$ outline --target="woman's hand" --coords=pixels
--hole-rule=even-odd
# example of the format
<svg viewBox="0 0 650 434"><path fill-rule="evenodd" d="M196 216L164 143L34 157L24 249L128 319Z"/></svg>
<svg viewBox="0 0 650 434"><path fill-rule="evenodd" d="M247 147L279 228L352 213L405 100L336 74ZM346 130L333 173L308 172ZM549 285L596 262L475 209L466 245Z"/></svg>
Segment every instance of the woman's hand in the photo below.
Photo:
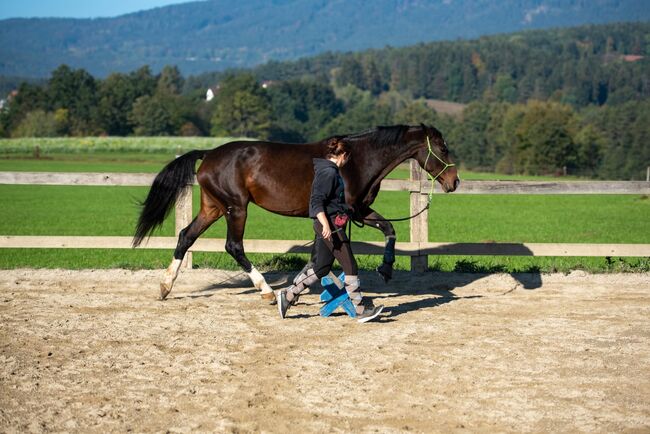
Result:
<svg viewBox="0 0 650 434"><path fill-rule="evenodd" d="M324 239L329 240L330 240L331 236L331 231L329 227L328 226L324 226L323 228L322 235Z"/></svg>
<svg viewBox="0 0 650 434"><path fill-rule="evenodd" d="M323 238L327 240L331 239L331 232L327 218L325 212L321 212L317 214L317 218L321 224L323 228L322 233Z"/></svg>

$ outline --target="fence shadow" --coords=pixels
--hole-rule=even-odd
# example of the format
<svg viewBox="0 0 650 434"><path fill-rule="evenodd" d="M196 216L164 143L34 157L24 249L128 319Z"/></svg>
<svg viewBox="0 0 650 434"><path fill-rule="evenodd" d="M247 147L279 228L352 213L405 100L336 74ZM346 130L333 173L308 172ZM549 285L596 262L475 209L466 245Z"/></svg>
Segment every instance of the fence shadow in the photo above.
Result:
<svg viewBox="0 0 650 434"><path fill-rule="evenodd" d="M370 285L363 285L368 292L378 294L379 298L398 298L408 296L420 296L419 300L403 302L389 309L391 318L411 311L437 307L461 299L483 298L481 294L459 295L453 291L495 274L508 274L516 284L506 284L501 288L494 288L491 294L504 295L518 288L533 290L542 287L542 277L538 267L531 267L527 272L517 273L509 273L504 265L485 265L464 259L457 262L452 272L446 272L431 270L424 273L398 272L394 274L394 281L384 286L380 280L370 273L366 275ZM427 248L421 251L425 254L448 255L533 256L533 252L521 243L459 243Z"/></svg>
<svg viewBox="0 0 650 434"><path fill-rule="evenodd" d="M415 275L409 272L395 272L395 283L383 284L380 278L376 277L369 273L362 273L363 288L367 295L375 299L375 304L381 304L381 300L388 299L396 299L417 296L418 300L405 301L387 309L390 313L391 318L406 313L417 310L433 308L458 300L479 299L487 296L481 293L475 294L456 294L459 290L480 280L499 274L505 274L498 270L490 273L456 272L442 272L430 271ZM503 296L517 289L533 290L542 287L542 278L540 272L532 272L528 273L505 273L513 279L507 284L497 284L488 291L490 296Z"/></svg>
<svg viewBox="0 0 650 434"><path fill-rule="evenodd" d="M380 278L376 278L372 275L362 276L364 283L363 287L367 294L375 299L375 304L381 304L382 299L396 299L417 296L417 300L405 301L387 309L390 313L391 318L413 311L424 309L434 308L458 300L479 299L485 297L481 292L489 292L488 296L504 296L517 289L533 290L542 287L542 278L540 272L520 273L505 273L513 279L507 284L497 284L488 290L478 290L476 294L456 294L465 287L485 278L504 273L497 271L489 273L457 272L429 272L414 274L407 272L396 272L394 285L384 285Z"/></svg>
<svg viewBox="0 0 650 434"><path fill-rule="evenodd" d="M534 252L521 243L503 243L486 242L482 243L462 243L448 244L432 248L425 248L422 254L449 255L480 256L526 256L531 257L535 256ZM505 266L501 265L484 265L466 260L461 260L456 263L453 271L459 273L484 274L507 273L517 280L525 289L535 289L541 287L541 277L539 268L535 266L530 268L527 272L519 273L508 273Z"/></svg>

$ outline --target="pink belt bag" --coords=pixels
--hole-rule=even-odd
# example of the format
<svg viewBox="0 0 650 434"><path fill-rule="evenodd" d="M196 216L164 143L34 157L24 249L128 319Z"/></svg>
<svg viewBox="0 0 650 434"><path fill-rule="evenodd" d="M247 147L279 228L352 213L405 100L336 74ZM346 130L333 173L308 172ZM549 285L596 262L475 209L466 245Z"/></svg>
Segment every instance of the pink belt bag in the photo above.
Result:
<svg viewBox="0 0 650 434"><path fill-rule="evenodd" d="M346 214L337 214L334 220L334 225L339 228L345 227L350 217Z"/></svg>

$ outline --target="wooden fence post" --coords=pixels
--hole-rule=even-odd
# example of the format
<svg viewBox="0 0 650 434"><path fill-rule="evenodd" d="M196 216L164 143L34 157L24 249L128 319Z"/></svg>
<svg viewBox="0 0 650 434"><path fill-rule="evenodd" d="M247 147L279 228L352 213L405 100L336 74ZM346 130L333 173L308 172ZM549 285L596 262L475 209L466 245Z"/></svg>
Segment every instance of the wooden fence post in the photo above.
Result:
<svg viewBox="0 0 650 434"><path fill-rule="evenodd" d="M178 239L180 231L189 225L192 220L192 207L193 187L189 185L183 192L176 203L175 212L175 234ZM192 267L192 252L188 251L185 255L181 267L191 269Z"/></svg>
<svg viewBox="0 0 650 434"><path fill-rule="evenodd" d="M428 210L426 210L419 215L411 220L410 225L410 241L414 243L424 243L428 242ZM428 198L427 193L422 191L419 184L416 191L410 191L410 215L416 214L425 208ZM416 256L411 256L411 271L416 272L425 272L428 267L428 255L418 255ZM420 181L422 173L419 165L416 160L411 160L410 165L410 179L414 181Z"/></svg>

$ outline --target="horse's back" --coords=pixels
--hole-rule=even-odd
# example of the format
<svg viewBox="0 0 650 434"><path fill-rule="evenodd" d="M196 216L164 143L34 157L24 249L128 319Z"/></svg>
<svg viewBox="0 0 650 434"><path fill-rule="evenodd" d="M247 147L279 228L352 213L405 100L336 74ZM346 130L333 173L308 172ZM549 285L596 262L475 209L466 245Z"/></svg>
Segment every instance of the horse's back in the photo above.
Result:
<svg viewBox="0 0 650 434"><path fill-rule="evenodd" d="M322 156L323 149L317 144L291 144L257 141L233 141L216 148L206 154L197 174L197 178L202 188L210 190L215 196L245 198L272 212L285 215L306 216L308 212L309 193L313 179L313 158Z"/></svg>
<svg viewBox="0 0 650 434"><path fill-rule="evenodd" d="M304 164L312 165L312 158L321 157L322 150L318 143L308 144L293 144L259 141L233 141L208 151L203 158L203 171L214 171L235 165L240 170L271 172L277 172L278 167L284 175L289 167L305 169ZM245 174L250 177L250 172Z"/></svg>

